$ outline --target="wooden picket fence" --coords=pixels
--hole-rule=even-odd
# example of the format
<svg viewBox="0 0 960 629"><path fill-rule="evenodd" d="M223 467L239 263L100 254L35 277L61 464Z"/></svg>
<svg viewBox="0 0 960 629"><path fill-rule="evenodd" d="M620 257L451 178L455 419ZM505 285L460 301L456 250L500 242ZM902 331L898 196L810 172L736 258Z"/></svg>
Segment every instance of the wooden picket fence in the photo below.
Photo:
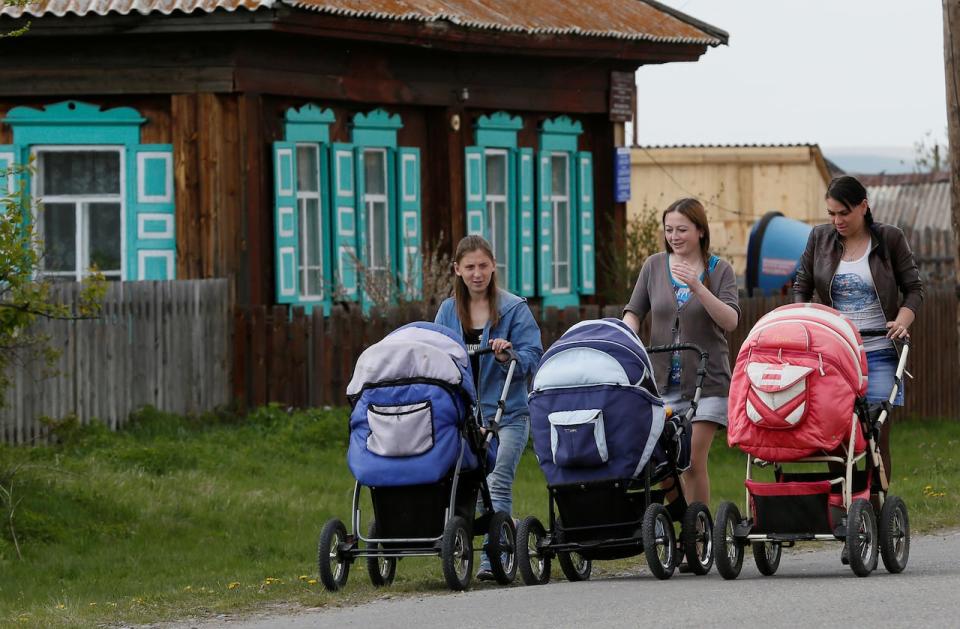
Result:
<svg viewBox="0 0 960 629"><path fill-rule="evenodd" d="M227 279L159 282L109 283L100 317L94 319L38 321L35 331L50 337L50 346L61 353L51 369L39 359L7 366L12 385L5 391L6 405L0 409L0 440L10 443L33 443L46 440L47 432L39 418L61 419L74 414L84 424L95 418L115 429L126 422L131 412L146 405L174 413L201 413L229 403L231 396L229 371L232 367L230 337L231 296ZM53 287L52 297L61 303L76 304L79 284L66 283Z"/></svg>
<svg viewBox="0 0 960 629"><path fill-rule="evenodd" d="M357 358L362 351L399 326L415 320L433 320L432 308L398 307L366 318L356 307L335 308L327 318L318 311L309 316L299 307L274 306L235 309L233 390L235 398L250 407L272 402L292 407L331 406L346 403L345 390ZM928 290L918 319L913 326L914 342L908 368L915 378L907 379L905 415L960 418L960 369L957 320L957 294L952 290L933 288ZM581 320L607 316L620 317L621 306L584 305L561 310L532 308L540 326L544 348L549 347L568 327ZM740 327L729 336L731 363L752 326L763 314L788 301L785 296L741 298L742 317Z"/></svg>

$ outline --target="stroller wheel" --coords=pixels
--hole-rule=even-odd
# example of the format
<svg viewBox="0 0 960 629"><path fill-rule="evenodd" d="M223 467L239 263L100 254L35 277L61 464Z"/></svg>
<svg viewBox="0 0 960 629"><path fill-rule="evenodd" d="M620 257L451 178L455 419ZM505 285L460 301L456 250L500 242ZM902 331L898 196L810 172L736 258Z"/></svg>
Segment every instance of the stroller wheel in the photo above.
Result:
<svg viewBox="0 0 960 629"><path fill-rule="evenodd" d="M347 536L344 524L338 519L330 519L324 526L321 532L318 545L318 568L321 582L328 591L336 591L342 588L346 583L348 577L351 561L345 556L341 547Z"/></svg>
<svg viewBox="0 0 960 629"><path fill-rule="evenodd" d="M642 539L646 560L651 571L659 580L667 579L671 577L675 569L675 556L676 542L673 522L663 504L655 503L649 506L644 514L642 525Z"/></svg>
<svg viewBox="0 0 960 629"><path fill-rule="evenodd" d="M443 572L447 585L453 590L465 590L469 585L472 577L473 557L472 538L463 517L455 516L448 521L444 529L442 538L441 553Z"/></svg>
<svg viewBox="0 0 960 629"><path fill-rule="evenodd" d="M703 575L708 574L713 564L713 522L708 509L705 505L699 502L693 502L686 510L683 517L681 532L681 537L686 558L692 572L697 575Z"/></svg>
<svg viewBox="0 0 960 629"><path fill-rule="evenodd" d="M517 569L516 556L516 531L514 523L509 514L502 512L497 512L492 517L489 525L488 548L487 554L490 560L491 570L497 582L501 585L509 585L515 578Z"/></svg>
<svg viewBox="0 0 960 629"><path fill-rule="evenodd" d="M849 563L851 568L856 575L862 577L867 576L876 568L878 559L878 542L876 517L870 502L863 499L856 499L850 506L847 517L846 543L849 555Z"/></svg>
<svg viewBox="0 0 960 629"><path fill-rule="evenodd" d="M368 556L366 559L368 574L371 582L374 587L379 587L391 585L394 580L396 572L396 558L392 557L382 557ZM375 520L371 520L368 532L368 538L374 539L378 537L378 533ZM366 546L368 550L381 550L385 547L379 543L370 543Z"/></svg>
<svg viewBox="0 0 960 629"><path fill-rule="evenodd" d="M880 544L880 554L884 565L889 573L899 573L904 570L908 562L910 546L910 535L909 522L906 505L899 497L888 495L884 501L878 525Z"/></svg>
<svg viewBox="0 0 960 629"><path fill-rule="evenodd" d="M740 512L734 503L724 502L719 506L714 524L713 540L715 552L715 561L718 571L724 579L735 579L740 575L744 553L744 543L736 538L736 528L741 520Z"/></svg>
<svg viewBox="0 0 960 629"><path fill-rule="evenodd" d="M755 563L759 572L765 576L771 576L775 574L778 568L782 554L782 545L778 542L753 542L751 545Z"/></svg>
<svg viewBox="0 0 960 629"><path fill-rule="evenodd" d="M574 582L589 580L592 572L592 560L584 558L579 552L564 552L558 553L558 559L561 569L568 581Z"/></svg>
<svg viewBox="0 0 960 629"><path fill-rule="evenodd" d="M517 530L517 565L523 581L526 585L539 585L549 583L551 571L551 557L542 550L546 534L544 527L536 517L530 516L522 521Z"/></svg>

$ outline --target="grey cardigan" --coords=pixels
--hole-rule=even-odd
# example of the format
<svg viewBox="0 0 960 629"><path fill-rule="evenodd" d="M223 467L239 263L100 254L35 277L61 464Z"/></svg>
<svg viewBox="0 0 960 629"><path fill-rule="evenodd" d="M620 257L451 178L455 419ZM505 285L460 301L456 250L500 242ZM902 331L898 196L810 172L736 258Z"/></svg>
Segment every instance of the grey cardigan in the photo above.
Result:
<svg viewBox="0 0 960 629"><path fill-rule="evenodd" d="M649 346L672 344L674 340L674 326L679 324L680 341L694 344L708 353L707 373L704 379L703 397L728 396L731 375L728 344L724 330L714 322L697 297L693 294L683 307L678 307L667 264L668 253L662 252L649 257L644 263L630 300L623 311L634 313L642 322L648 313L652 313ZM736 310L739 318L741 314L734 271L729 263L721 259L709 274L709 290L723 302ZM698 358L692 351L681 352L681 393L684 399L693 398ZM664 352L651 355L657 386L661 392L666 390L670 369L670 353Z"/></svg>

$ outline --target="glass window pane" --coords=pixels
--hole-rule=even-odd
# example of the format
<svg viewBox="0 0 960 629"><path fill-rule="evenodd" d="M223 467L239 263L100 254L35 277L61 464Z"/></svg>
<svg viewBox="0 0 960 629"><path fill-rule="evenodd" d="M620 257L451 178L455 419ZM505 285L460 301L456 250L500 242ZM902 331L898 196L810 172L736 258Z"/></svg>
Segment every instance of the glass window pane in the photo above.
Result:
<svg viewBox="0 0 960 629"><path fill-rule="evenodd" d="M506 157L504 154L486 154L486 193L489 195L505 195L507 186Z"/></svg>
<svg viewBox="0 0 960 629"><path fill-rule="evenodd" d="M562 155L552 155L551 159L553 194L559 196L565 196L568 194L567 187L567 163L566 156Z"/></svg>
<svg viewBox="0 0 960 629"><path fill-rule="evenodd" d="M297 146L297 162L298 190L301 192L319 192L318 158L318 146Z"/></svg>
<svg viewBox="0 0 960 629"><path fill-rule="evenodd" d="M367 194L386 194L385 152L380 151L364 151L365 178L364 182L365 186L365 190Z"/></svg>
<svg viewBox="0 0 960 629"><path fill-rule="evenodd" d="M305 220L300 223L305 226L304 233L301 238L306 255L306 262L307 266L316 267L320 266L321 260L319 200L317 199L303 199L301 205Z"/></svg>
<svg viewBox="0 0 960 629"><path fill-rule="evenodd" d="M561 202L556 205L557 209L556 214L556 221L555 225L557 242L556 251L556 257L558 261L565 262L569 260L569 236L568 232L569 222L569 216L568 203Z"/></svg>
<svg viewBox="0 0 960 629"><path fill-rule="evenodd" d="M387 257L389 249L388 242L387 215L386 203L375 203L373 207L374 212L373 221L373 239L376 244L371 259L375 268L382 269L387 269Z"/></svg>
<svg viewBox="0 0 960 629"><path fill-rule="evenodd" d="M87 266L95 266L102 271L119 271L121 267L121 211L119 203L90 203L87 207L89 220L88 229L88 248L90 258L87 262Z"/></svg>
<svg viewBox="0 0 960 629"><path fill-rule="evenodd" d="M120 163L119 152L113 151L40 151L39 156L40 170L42 174L41 195L75 195L120 194Z"/></svg>
<svg viewBox="0 0 960 629"><path fill-rule="evenodd" d="M497 260L497 266L502 274L505 270L508 260L508 237L507 206L505 202L496 202L493 209L495 217L493 234L494 236L494 254ZM506 281L504 277L501 281Z"/></svg>
<svg viewBox="0 0 960 629"><path fill-rule="evenodd" d="M44 205L42 212L42 227L44 246L43 268L48 271L76 271L76 205L71 203L49 203Z"/></svg>

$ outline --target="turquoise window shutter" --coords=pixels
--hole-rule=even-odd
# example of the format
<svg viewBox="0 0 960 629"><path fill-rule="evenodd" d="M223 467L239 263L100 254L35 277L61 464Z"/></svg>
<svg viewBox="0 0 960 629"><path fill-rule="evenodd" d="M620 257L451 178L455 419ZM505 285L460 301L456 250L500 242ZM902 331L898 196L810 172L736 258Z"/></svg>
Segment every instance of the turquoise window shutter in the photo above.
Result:
<svg viewBox="0 0 960 629"><path fill-rule="evenodd" d="M535 155L532 148L521 148L518 152L517 163L518 183L514 188L517 194L517 206L519 210L518 253L516 257L519 294L525 297L535 296L536 292L536 274L535 254L537 241L535 231L535 187L534 166Z"/></svg>
<svg viewBox="0 0 960 629"><path fill-rule="evenodd" d="M176 237L172 145L134 145L129 152L129 172L135 173L135 177L127 181L127 197L129 204L127 212L127 255L126 280L172 280L176 278Z"/></svg>
<svg viewBox="0 0 960 629"><path fill-rule="evenodd" d="M367 220L364 198L365 190L365 167L363 153L363 147L354 147L354 180L356 199L356 247L354 265L356 274L357 296L364 304L365 308L369 307L365 302L365 295L369 290L365 283L368 273L365 267L368 263L367 256L368 247Z"/></svg>
<svg viewBox="0 0 960 629"><path fill-rule="evenodd" d="M276 290L277 303L297 303L300 297L298 263L300 257L297 212L297 173L296 142L275 142L273 146L275 199L274 206Z"/></svg>
<svg viewBox="0 0 960 629"><path fill-rule="evenodd" d="M538 193L538 200L539 216L537 232L537 240L539 244L539 278L541 296L548 296L553 294L553 255L552 250L553 228L553 211L551 199L552 185L552 171L549 151L541 151L538 155L539 162Z"/></svg>
<svg viewBox="0 0 960 629"><path fill-rule="evenodd" d="M401 147L398 151L398 172L397 176L400 219L399 224L397 250L400 256L401 286L401 294L407 299L420 299L422 295L422 276L421 181L420 152L419 148Z"/></svg>
<svg viewBox="0 0 960 629"><path fill-rule="evenodd" d="M466 235L480 235L489 240L488 226L486 218L485 195L485 160L483 147L466 147L465 152L465 180L466 202Z"/></svg>
<svg viewBox="0 0 960 629"><path fill-rule="evenodd" d="M358 247L357 186L354 163L354 148L352 144L334 143L331 148L330 157L332 211L334 227L333 233L334 249L334 281L343 299L354 301L358 299L359 295L357 264L358 256Z"/></svg>
<svg viewBox="0 0 960 629"><path fill-rule="evenodd" d="M12 167L16 162L16 147L13 145L0 145L0 197L4 197L12 194L15 190L14 180L15 178L11 171Z"/></svg>
<svg viewBox="0 0 960 629"><path fill-rule="evenodd" d="M576 167L579 214L579 229L574 230L573 234L579 234L580 243L579 286L579 292L583 295L592 295L596 293L595 268L596 250L595 246L594 217L594 197L592 152L577 152L576 157Z"/></svg>

